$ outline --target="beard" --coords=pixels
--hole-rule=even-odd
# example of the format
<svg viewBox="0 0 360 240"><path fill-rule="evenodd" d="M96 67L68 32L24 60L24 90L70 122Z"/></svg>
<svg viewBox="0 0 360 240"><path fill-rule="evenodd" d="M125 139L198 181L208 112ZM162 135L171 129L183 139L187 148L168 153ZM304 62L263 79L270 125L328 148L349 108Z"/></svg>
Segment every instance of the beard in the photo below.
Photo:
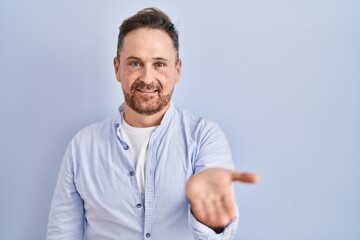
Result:
<svg viewBox="0 0 360 240"><path fill-rule="evenodd" d="M172 97L173 89L167 94L162 93L163 90L160 84L152 82L151 84L146 84L140 80L136 80L132 85L129 94L123 89L126 104L132 109L136 112L140 114L151 115L159 112L164 109L164 107L168 105ZM158 94L151 96L144 96L139 93L139 91L154 91Z"/></svg>

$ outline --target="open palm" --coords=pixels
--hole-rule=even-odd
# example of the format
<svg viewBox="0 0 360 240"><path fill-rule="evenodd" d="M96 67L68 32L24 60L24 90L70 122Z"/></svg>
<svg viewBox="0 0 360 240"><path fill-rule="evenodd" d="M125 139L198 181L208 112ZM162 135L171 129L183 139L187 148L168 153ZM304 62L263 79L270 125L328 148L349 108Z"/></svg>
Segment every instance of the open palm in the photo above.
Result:
<svg viewBox="0 0 360 240"><path fill-rule="evenodd" d="M258 181L258 177L252 173L243 173L228 169L216 168L210 168L202 171L196 174L189 179L186 185L186 194L191 206L191 210L196 219L202 223L213 229L219 229L223 228L228 224L230 220L236 218L236 205L233 187L233 182L238 181L246 183L254 183Z"/></svg>

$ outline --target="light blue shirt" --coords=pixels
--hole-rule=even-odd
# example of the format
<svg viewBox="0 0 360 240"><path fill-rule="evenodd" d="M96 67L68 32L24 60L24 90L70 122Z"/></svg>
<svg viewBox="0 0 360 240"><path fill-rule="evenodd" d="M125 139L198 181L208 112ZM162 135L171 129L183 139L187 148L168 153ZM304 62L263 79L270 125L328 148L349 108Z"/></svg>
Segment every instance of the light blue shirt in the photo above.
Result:
<svg viewBox="0 0 360 240"><path fill-rule="evenodd" d="M47 235L47 240L79 240L83 239L94 240L171 240L189 240L193 239L210 240L231 239L235 234L238 222L237 218L229 223L222 233L217 234L211 229L197 221L191 213L184 189L186 181L194 174L204 169L214 167L233 168L233 162L229 146L225 136L218 126L214 123L180 110L171 104L161 123L152 134L149 141L146 163L145 192L145 202L142 201L135 173L134 163L129 145L121 139L119 132L123 109L122 105L115 117L89 126L85 128L75 135L69 144L62 163L50 211Z"/></svg>

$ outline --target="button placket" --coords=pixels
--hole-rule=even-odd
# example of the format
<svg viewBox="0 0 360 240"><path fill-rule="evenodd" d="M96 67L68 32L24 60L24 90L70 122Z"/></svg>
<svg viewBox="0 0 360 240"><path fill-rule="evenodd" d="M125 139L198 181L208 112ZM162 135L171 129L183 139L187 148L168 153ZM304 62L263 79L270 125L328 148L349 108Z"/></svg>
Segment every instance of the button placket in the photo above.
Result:
<svg viewBox="0 0 360 240"><path fill-rule="evenodd" d="M146 239L151 239L151 233L153 225L154 204L155 200L154 187L154 159L155 155L154 150L154 134L152 134L149 141L147 152L147 161L146 176L145 180L146 184L145 199L146 200L144 204L145 215L144 230L145 235L144 235Z"/></svg>

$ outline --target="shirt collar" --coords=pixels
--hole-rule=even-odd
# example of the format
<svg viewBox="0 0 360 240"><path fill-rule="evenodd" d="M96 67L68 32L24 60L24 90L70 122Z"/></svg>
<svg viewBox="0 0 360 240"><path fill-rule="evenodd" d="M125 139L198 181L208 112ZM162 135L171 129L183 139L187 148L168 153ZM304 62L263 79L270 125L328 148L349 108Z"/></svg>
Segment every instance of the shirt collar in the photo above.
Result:
<svg viewBox="0 0 360 240"><path fill-rule="evenodd" d="M169 122L172 117L172 116L174 113L175 107L172 101L171 100L168 110L166 111L160 124L157 128L165 126ZM118 128L121 124L123 116L124 108L124 103L119 106L117 112L116 111L115 121Z"/></svg>

